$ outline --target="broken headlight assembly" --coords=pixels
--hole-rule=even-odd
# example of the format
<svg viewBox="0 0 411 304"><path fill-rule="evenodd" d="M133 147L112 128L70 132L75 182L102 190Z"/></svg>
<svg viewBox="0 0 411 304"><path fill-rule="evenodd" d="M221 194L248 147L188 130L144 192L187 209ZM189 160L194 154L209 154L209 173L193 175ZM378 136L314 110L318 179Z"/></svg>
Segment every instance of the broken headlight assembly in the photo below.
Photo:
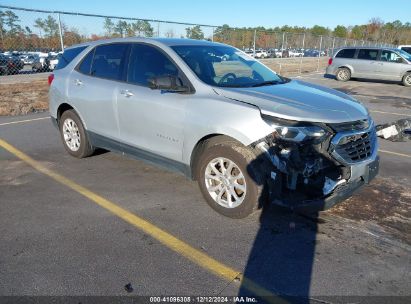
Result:
<svg viewBox="0 0 411 304"><path fill-rule="evenodd" d="M273 129L273 136L282 140L298 143L308 142L315 143L319 143L323 141L329 135L329 131L324 127L319 124L307 123L300 123L300 122L281 119L270 116L263 116L264 121L270 125Z"/></svg>

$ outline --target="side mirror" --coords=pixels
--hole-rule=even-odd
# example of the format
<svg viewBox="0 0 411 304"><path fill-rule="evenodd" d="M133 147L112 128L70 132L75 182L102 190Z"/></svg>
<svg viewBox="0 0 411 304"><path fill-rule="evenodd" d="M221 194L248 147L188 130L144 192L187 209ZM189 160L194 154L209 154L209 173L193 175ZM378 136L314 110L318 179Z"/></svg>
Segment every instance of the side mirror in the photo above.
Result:
<svg viewBox="0 0 411 304"><path fill-rule="evenodd" d="M181 80L176 76L167 75L163 76L160 76L149 79L148 84L149 82L149 87L154 90L156 89L160 90L164 90L172 92L180 92L182 93L190 91L188 87L181 84Z"/></svg>

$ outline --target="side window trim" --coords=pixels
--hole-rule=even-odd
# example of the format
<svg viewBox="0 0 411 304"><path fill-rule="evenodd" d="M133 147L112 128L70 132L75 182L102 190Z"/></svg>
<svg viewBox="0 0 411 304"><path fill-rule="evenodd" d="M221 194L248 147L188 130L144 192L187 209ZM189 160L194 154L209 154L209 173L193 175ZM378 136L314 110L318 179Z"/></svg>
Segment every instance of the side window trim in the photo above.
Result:
<svg viewBox="0 0 411 304"><path fill-rule="evenodd" d="M382 52L385 51L383 49L379 49L379 51L377 55L377 61L381 61Z"/></svg>
<svg viewBox="0 0 411 304"><path fill-rule="evenodd" d="M187 85L190 89L189 94L194 94L195 90L192 84L189 79L179 66L175 61L169 54L159 47L155 45L149 43L141 42L131 42L130 44L127 61L127 67L125 70L125 82L131 85L133 85L148 88L148 85L144 85L136 83L129 82L128 79L128 74L130 66L129 66L131 61L130 59L132 51L132 48L136 45L145 45L153 48L157 50L168 59L169 59L172 64L177 68L178 74L181 79L183 82L183 84Z"/></svg>
<svg viewBox="0 0 411 304"><path fill-rule="evenodd" d="M383 51L388 52L388 50L381 50L379 53L377 60L377 61L386 62L382 60L382 53L385 52Z"/></svg>
<svg viewBox="0 0 411 304"><path fill-rule="evenodd" d="M354 58L352 59L358 59L359 49L360 48L356 48L355 51Z"/></svg>
<svg viewBox="0 0 411 304"><path fill-rule="evenodd" d="M86 53L77 65L76 64L75 70L80 73L84 75L91 76L90 74L92 66L92 64L94 59L94 55L96 47L93 47L90 51ZM89 70L88 74L86 74L81 71L80 70L80 66L81 66L83 62L90 53L93 53L90 66L90 70Z"/></svg>
<svg viewBox="0 0 411 304"><path fill-rule="evenodd" d="M109 43L106 43L97 45L95 48L96 51L98 47L111 45L118 44L126 44L127 46L124 57L125 57L124 63L121 64L121 69L122 67L121 74L121 79L116 79L105 77L98 76L91 74L92 68L93 67L95 51L94 50L92 65L91 63L91 68L89 76L101 79L109 80L112 81L125 82L125 72L126 68L128 65L128 59L130 52L131 47L131 43L129 42L113 42Z"/></svg>
<svg viewBox="0 0 411 304"><path fill-rule="evenodd" d="M59 59L60 64L60 66L58 62L57 65L55 68L56 70L63 69L71 63L72 63L73 59L74 61L78 55L85 50L88 46L78 46L76 47L70 48L65 51L68 52L79 50L70 60L70 57L68 61L64 55L64 51L63 53ZM63 63L63 66L61 66L61 63ZM64 61L65 63L62 62Z"/></svg>

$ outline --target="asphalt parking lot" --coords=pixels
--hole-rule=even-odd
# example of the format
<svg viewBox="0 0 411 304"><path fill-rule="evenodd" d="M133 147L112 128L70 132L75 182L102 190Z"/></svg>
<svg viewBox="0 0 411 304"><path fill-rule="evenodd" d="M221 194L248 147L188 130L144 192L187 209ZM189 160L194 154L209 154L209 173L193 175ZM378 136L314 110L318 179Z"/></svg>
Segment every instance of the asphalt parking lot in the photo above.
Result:
<svg viewBox="0 0 411 304"><path fill-rule="evenodd" d="M392 142L380 140L381 167L379 177L347 202L315 217L298 215L275 206L268 206L244 220L234 220L222 217L206 205L196 184L179 175L118 154L102 152L82 160L72 158L65 152L58 133L45 112L21 117L0 117L0 295L88 295L144 295L231 296L256 292L284 297L294 295L310 298L312 302L321 301L336 302L345 300L323 296L411 296L411 224L411 174L411 142ZM301 80L336 88L357 98L367 106L378 124L411 117L411 89L394 83L355 81L340 83L319 73L295 77ZM133 288L126 291L124 286L130 283Z"/></svg>

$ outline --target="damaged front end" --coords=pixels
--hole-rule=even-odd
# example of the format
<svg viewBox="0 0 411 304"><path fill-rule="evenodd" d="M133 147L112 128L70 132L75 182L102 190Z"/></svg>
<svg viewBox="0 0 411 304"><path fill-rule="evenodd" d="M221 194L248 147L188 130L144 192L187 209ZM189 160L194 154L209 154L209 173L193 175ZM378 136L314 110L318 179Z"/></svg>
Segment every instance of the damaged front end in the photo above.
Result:
<svg viewBox="0 0 411 304"><path fill-rule="evenodd" d="M379 166L377 151L378 150L374 124L371 118L364 120L346 123L326 124L302 123L273 118L269 116L263 119L272 126L273 132L264 138L252 144L257 154L262 154L267 163L264 167L267 178L270 195L273 202L295 209L302 209L314 211L324 210L350 197L355 190L367 183L377 175Z"/></svg>

